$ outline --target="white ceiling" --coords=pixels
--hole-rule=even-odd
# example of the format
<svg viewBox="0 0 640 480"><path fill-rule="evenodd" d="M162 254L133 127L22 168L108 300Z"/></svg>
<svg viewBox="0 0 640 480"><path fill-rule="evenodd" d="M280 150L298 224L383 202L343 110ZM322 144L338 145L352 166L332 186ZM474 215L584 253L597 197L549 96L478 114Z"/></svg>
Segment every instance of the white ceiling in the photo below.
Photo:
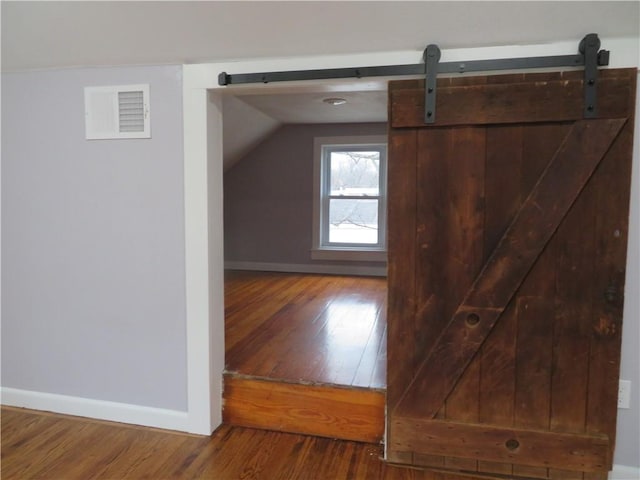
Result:
<svg viewBox="0 0 640 480"><path fill-rule="evenodd" d="M540 1L278 1L117 1L113 2L79 1L13 1L1 0L1 67L3 72L76 67L201 63L256 58L416 50L417 60L428 43L436 43L443 49L500 45L537 44L580 39L588 32L596 32L602 37L637 37L640 29L640 2ZM348 99L348 104L335 107L321 103L326 94L303 93L270 95L244 95L225 103L225 151L231 163L283 123L330 123L386 120L386 95L384 91L331 93Z"/></svg>
<svg viewBox="0 0 640 480"><path fill-rule="evenodd" d="M239 98L245 103L275 119L282 123L348 123L387 122L387 93L383 91L352 92L332 92L250 95L245 95ZM343 98L347 103L340 105L332 105L325 103L324 98Z"/></svg>
<svg viewBox="0 0 640 480"><path fill-rule="evenodd" d="M604 37L637 35L640 22L638 0L627 2L529 2L391 1L369 2L364 1L282 2L254 1L141 2L47 1L43 2L1 1L2 71L81 66L198 63L232 59L408 50L422 52L428 43L436 43L443 49L462 47L542 43L560 40L577 39L592 31Z"/></svg>

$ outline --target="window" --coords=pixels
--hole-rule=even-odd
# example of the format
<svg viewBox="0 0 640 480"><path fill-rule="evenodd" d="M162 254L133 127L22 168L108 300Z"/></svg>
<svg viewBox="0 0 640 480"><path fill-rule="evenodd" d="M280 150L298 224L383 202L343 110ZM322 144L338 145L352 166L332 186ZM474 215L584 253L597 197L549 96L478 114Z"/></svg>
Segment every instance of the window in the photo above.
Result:
<svg viewBox="0 0 640 480"><path fill-rule="evenodd" d="M318 259L341 260L368 260L375 261L386 260L386 136L359 137L315 138L314 211L314 241L311 258Z"/></svg>

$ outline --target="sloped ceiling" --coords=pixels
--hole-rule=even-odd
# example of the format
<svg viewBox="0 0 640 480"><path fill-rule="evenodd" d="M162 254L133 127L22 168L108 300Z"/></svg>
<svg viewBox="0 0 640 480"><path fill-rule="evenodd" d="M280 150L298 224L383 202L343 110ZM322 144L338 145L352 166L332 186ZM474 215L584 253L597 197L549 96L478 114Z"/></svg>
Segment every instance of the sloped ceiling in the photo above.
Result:
<svg viewBox="0 0 640 480"><path fill-rule="evenodd" d="M383 90L367 91L334 92L329 96L343 98L347 103L340 105L333 105L323 102L329 95L325 92L260 94L224 97L224 126L223 130L224 164L225 171L232 167L255 147L271 135L281 124L342 123L387 122L387 93Z"/></svg>
<svg viewBox="0 0 640 480"><path fill-rule="evenodd" d="M224 167L225 171L229 169L245 155L279 128L283 122L262 112L246 103L242 99L232 96L225 96L223 107L223 133Z"/></svg>

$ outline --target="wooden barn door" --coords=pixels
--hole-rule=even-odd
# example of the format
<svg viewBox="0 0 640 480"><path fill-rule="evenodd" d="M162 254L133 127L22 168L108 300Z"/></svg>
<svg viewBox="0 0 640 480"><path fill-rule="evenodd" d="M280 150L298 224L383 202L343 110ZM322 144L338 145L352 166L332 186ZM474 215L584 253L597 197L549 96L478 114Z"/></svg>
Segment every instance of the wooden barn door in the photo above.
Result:
<svg viewBox="0 0 640 480"><path fill-rule="evenodd" d="M636 77L635 69L600 71L597 118L583 120L583 72L508 75L438 80L436 124L424 126L424 81L399 81L390 83L389 190L389 271L387 460L393 463L530 478L604 479L612 464L616 417Z"/></svg>

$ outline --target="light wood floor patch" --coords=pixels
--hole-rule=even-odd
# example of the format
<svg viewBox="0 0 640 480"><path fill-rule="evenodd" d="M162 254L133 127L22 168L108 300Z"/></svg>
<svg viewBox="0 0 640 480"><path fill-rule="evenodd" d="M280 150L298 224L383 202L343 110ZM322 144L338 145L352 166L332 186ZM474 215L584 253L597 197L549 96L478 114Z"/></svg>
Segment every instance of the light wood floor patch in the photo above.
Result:
<svg viewBox="0 0 640 480"><path fill-rule="evenodd" d="M297 274L227 271L225 280L226 354L227 371L247 375L279 379L380 389L386 387L386 278L329 276Z"/></svg>

